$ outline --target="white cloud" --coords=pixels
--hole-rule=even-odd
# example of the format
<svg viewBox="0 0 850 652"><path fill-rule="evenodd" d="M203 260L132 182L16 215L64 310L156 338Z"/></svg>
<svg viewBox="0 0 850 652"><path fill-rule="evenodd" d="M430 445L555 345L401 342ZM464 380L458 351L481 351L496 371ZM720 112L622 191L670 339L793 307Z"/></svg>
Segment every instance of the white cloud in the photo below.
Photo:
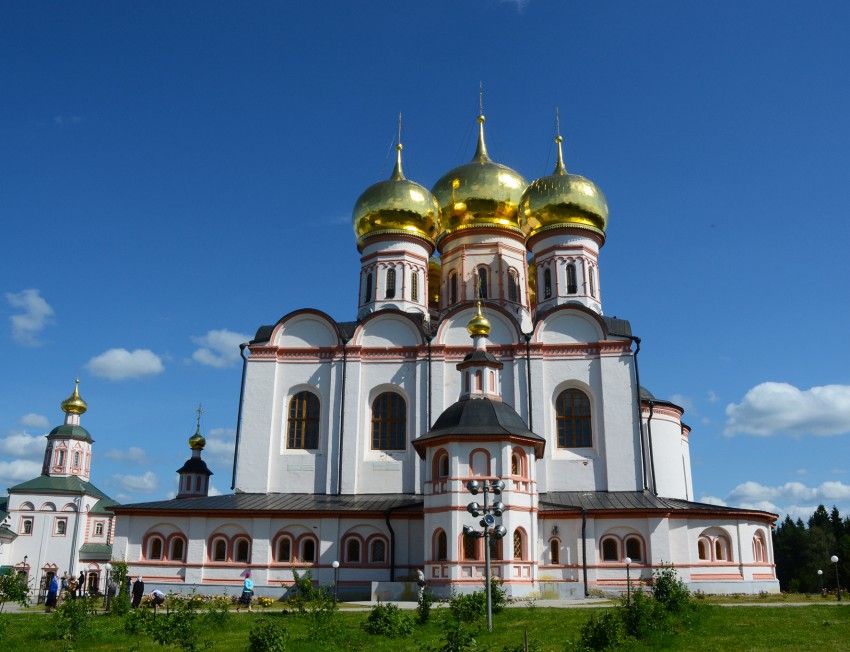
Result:
<svg viewBox="0 0 850 652"><path fill-rule="evenodd" d="M720 400L720 396L713 390L709 390L707 394L707 399L709 403L715 403Z"/></svg>
<svg viewBox="0 0 850 652"><path fill-rule="evenodd" d="M41 344L38 337L42 330L53 320L54 312L53 308L41 297L39 289L26 289L19 293L6 293L6 299L13 308L23 309L22 313L10 316L13 339L20 344L27 346L37 346Z"/></svg>
<svg viewBox="0 0 850 652"><path fill-rule="evenodd" d="M37 436L32 436L25 432L13 432L0 440L0 454L10 457L21 458L33 460L40 460L44 457L46 441L43 435ZM40 464L38 473L40 473Z"/></svg>
<svg viewBox="0 0 850 652"><path fill-rule="evenodd" d="M211 496L218 496L223 495L222 492L212 485L210 485L208 491L208 495Z"/></svg>
<svg viewBox="0 0 850 652"><path fill-rule="evenodd" d="M41 474L42 467L41 463L27 460L14 460L12 461L0 461L0 485L3 489L7 488L11 485L37 477Z"/></svg>
<svg viewBox="0 0 850 652"><path fill-rule="evenodd" d="M155 490L158 486L158 478L153 472L148 471L141 475L130 475L114 474L112 477L113 482L118 486L127 491L134 492L149 493Z"/></svg>
<svg viewBox="0 0 850 652"><path fill-rule="evenodd" d="M145 464L149 463L150 459L145 451L139 447L130 447L129 449L125 450L112 449L105 452L103 456L112 460L124 462L131 462L141 464Z"/></svg>
<svg viewBox="0 0 850 652"><path fill-rule="evenodd" d="M213 367L220 368L232 366L241 359L239 345L250 340L249 336L224 329L219 330L210 330L206 335L193 337L191 341L200 347L193 353L192 358L198 363Z"/></svg>
<svg viewBox="0 0 850 652"><path fill-rule="evenodd" d="M727 420L724 432L727 436L743 433L764 436L781 434L798 435L840 435L850 432L850 385L830 385L801 390L787 383L765 382L750 389L739 404L729 404L726 408Z"/></svg>
<svg viewBox="0 0 850 652"><path fill-rule="evenodd" d="M841 512L845 512L848 508L841 508L842 503L850 503L850 485L833 481L824 482L818 486L811 487L799 482L790 482L775 486L768 486L750 481L738 485L727 498L728 503L737 507L773 512L781 515L788 514L795 518L799 517L805 520L811 515L819 504L823 504L829 508L832 504L839 505Z"/></svg>
<svg viewBox="0 0 850 652"><path fill-rule="evenodd" d="M45 416L34 413L29 413L22 416L19 421L21 425L28 427L47 429L50 425L49 420Z"/></svg>
<svg viewBox="0 0 850 652"><path fill-rule="evenodd" d="M685 412L693 415L697 414L693 400L686 396L681 394L673 394L670 398L670 402L671 402L683 408Z"/></svg>
<svg viewBox="0 0 850 652"><path fill-rule="evenodd" d="M706 495L702 495L699 500L699 502L715 505L721 506L725 506L728 504L724 500L714 496Z"/></svg>
<svg viewBox="0 0 850 652"><path fill-rule="evenodd" d="M85 366L94 375L111 380L122 380L140 378L159 374L165 370L161 358L148 349L138 349L131 352L123 348L114 348L92 358Z"/></svg>
<svg viewBox="0 0 850 652"><path fill-rule="evenodd" d="M232 469L233 457L235 445L235 430L230 428L217 428L209 431L206 437L206 446L203 453L204 458L209 463L218 467L218 469Z"/></svg>

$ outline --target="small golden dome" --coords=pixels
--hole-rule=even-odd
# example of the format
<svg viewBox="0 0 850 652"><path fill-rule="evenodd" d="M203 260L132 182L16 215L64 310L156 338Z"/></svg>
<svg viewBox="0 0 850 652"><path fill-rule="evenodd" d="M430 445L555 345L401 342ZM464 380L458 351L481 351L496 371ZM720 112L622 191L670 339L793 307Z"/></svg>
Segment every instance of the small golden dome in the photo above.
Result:
<svg viewBox="0 0 850 652"><path fill-rule="evenodd" d="M392 233L410 235L425 239L433 244L440 231L440 212L436 199L426 188L405 178L402 171L401 157L402 145L398 143L396 164L392 174L388 180L376 183L365 190L358 199L353 210L353 227L359 243L371 235Z"/></svg>
<svg viewBox="0 0 850 652"><path fill-rule="evenodd" d="M472 337L479 336L488 336L491 330L491 325L488 319L483 316L480 300L477 305L477 309L476 313L467 325L467 330Z"/></svg>
<svg viewBox="0 0 850 652"><path fill-rule="evenodd" d="M429 308L439 309L441 274L441 261L437 258L433 256L429 258L428 269L429 296L428 299Z"/></svg>
<svg viewBox="0 0 850 652"><path fill-rule="evenodd" d="M65 413L81 415L87 411L87 403L81 397L78 390L79 380L77 378L73 394L61 403L61 408Z"/></svg>
<svg viewBox="0 0 850 652"><path fill-rule="evenodd" d="M564 165L561 143L563 139L559 135L556 139L558 146L558 160L553 174L533 181L523 193L520 203L520 225L527 237L549 229L566 226L588 230L599 235L604 239L608 221L608 208L606 198L600 189L591 181L581 176L568 174Z"/></svg>
<svg viewBox="0 0 850 652"><path fill-rule="evenodd" d="M476 226L498 226L519 231L518 212L519 201L527 182L523 176L509 167L493 162L488 155L484 138L484 116L480 114L478 146L471 162L456 168L443 175L433 186L432 191L439 204L441 212L441 222L444 234Z"/></svg>
<svg viewBox="0 0 850 652"><path fill-rule="evenodd" d="M189 438L188 442L191 449L201 451L205 446L206 442L204 437L200 434L199 425L196 428L196 432Z"/></svg>

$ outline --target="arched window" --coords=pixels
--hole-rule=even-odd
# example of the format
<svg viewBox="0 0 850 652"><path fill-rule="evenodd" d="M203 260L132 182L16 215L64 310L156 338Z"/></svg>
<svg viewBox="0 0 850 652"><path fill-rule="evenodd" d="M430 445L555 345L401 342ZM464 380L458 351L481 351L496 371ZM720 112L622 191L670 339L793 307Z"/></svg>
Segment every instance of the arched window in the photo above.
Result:
<svg viewBox="0 0 850 652"><path fill-rule="evenodd" d="M448 477L449 473L449 459L447 453L443 452L439 454L437 459L436 470L436 478L444 478Z"/></svg>
<svg viewBox="0 0 850 652"><path fill-rule="evenodd" d="M591 296L595 298L596 296L595 269L591 266L588 266L588 275L590 288L590 292Z"/></svg>
<svg viewBox="0 0 850 652"><path fill-rule="evenodd" d="M478 559L478 547L477 543L478 539L471 537L464 536L462 544L462 556L464 560L474 561Z"/></svg>
<svg viewBox="0 0 850 652"><path fill-rule="evenodd" d="M366 275L365 285L363 303L367 303L372 300L373 284L373 280L372 273L370 272Z"/></svg>
<svg viewBox="0 0 850 652"><path fill-rule="evenodd" d="M725 537L719 536L714 540L715 561L731 561L730 552L730 547Z"/></svg>
<svg viewBox="0 0 850 652"><path fill-rule="evenodd" d="M314 539L308 538L303 541L301 547L301 556L300 560L303 562L315 562L316 558L316 543Z"/></svg>
<svg viewBox="0 0 850 652"><path fill-rule="evenodd" d="M103 535L104 525L102 522L97 522L95 525L94 532L95 536L101 536Z"/></svg>
<svg viewBox="0 0 850 652"><path fill-rule="evenodd" d="M418 272L414 271L411 274L411 280L410 278L411 286L411 301L418 302L419 288L419 279Z"/></svg>
<svg viewBox="0 0 850 652"><path fill-rule="evenodd" d="M385 296L387 299L395 297L396 287L396 274L395 269L391 268L386 271L386 281Z"/></svg>
<svg viewBox="0 0 850 652"><path fill-rule="evenodd" d="M195 480L195 488L196 492L200 492L201 490L201 477L202 476L198 475Z"/></svg>
<svg viewBox="0 0 850 652"><path fill-rule="evenodd" d="M289 410L287 447L291 449L304 449L313 450L318 448L320 403L318 397L311 392L301 391L290 399Z"/></svg>
<svg viewBox="0 0 850 652"><path fill-rule="evenodd" d="M765 541L761 532L758 532L753 539L754 562L761 563L767 562L767 557Z"/></svg>
<svg viewBox="0 0 850 652"><path fill-rule="evenodd" d="M508 297L510 301L516 302L519 300L518 293L518 275L515 269L510 269L508 273Z"/></svg>
<svg viewBox="0 0 850 652"><path fill-rule="evenodd" d="M434 558L438 561L446 561L448 558L448 554L447 535L441 528L437 533L435 539L435 545Z"/></svg>
<svg viewBox="0 0 850 652"><path fill-rule="evenodd" d="M154 560L158 560L162 559L163 555L163 540L159 537L151 537L149 544L149 554L148 558Z"/></svg>
<svg viewBox="0 0 850 652"><path fill-rule="evenodd" d="M489 540L490 554L491 560L502 560L502 539L498 539L494 537L490 537Z"/></svg>
<svg viewBox="0 0 850 652"><path fill-rule="evenodd" d="M376 538L369 543L369 559L370 563L384 563L386 560L386 542L381 538Z"/></svg>
<svg viewBox="0 0 850 652"><path fill-rule="evenodd" d="M386 392L379 395L372 404L372 450L404 450L406 446L406 403L402 396L393 392Z"/></svg>
<svg viewBox="0 0 850 652"><path fill-rule="evenodd" d="M619 543L617 539L613 537L607 537L602 540L602 560L608 562L615 562L620 560L619 547Z"/></svg>
<svg viewBox="0 0 850 652"><path fill-rule="evenodd" d="M525 532L519 528L514 531L513 538L513 559L518 560L525 559Z"/></svg>
<svg viewBox="0 0 850 652"><path fill-rule="evenodd" d="M242 538L237 540L235 547L235 556L234 561L243 563L247 563L249 561L250 553L250 545L248 539Z"/></svg>
<svg viewBox="0 0 850 652"><path fill-rule="evenodd" d="M73 461L73 465L76 469L80 467L80 454L79 450L74 452Z"/></svg>
<svg viewBox="0 0 850 652"><path fill-rule="evenodd" d="M56 466L63 466L65 462L65 451L61 449L57 451L56 458Z"/></svg>
<svg viewBox="0 0 850 652"><path fill-rule="evenodd" d="M547 269L544 272L544 299L550 298L552 295L551 270Z"/></svg>
<svg viewBox="0 0 850 652"><path fill-rule="evenodd" d="M523 477L526 477L527 473L527 467L525 457L521 452L514 450L511 455L511 475Z"/></svg>
<svg viewBox="0 0 850 652"><path fill-rule="evenodd" d="M698 541L698 556L700 560L704 561L708 561L711 559L711 555L710 551L711 547L708 539L704 537L700 537Z"/></svg>
<svg viewBox="0 0 850 652"><path fill-rule="evenodd" d="M549 546L550 558L550 563L553 565L560 565L560 542L556 539L552 539Z"/></svg>
<svg viewBox="0 0 850 652"><path fill-rule="evenodd" d="M226 540L222 538L219 538L214 541L213 546L213 561L218 562L223 562L227 560L227 544Z"/></svg>
<svg viewBox="0 0 850 652"><path fill-rule="evenodd" d="M483 299L488 299L488 276L486 267L479 267L477 271L477 297Z"/></svg>
<svg viewBox="0 0 850 652"><path fill-rule="evenodd" d="M476 476L482 476L489 475L489 456L487 452L483 450L474 450L470 456L470 467L471 475Z"/></svg>
<svg viewBox="0 0 850 652"><path fill-rule="evenodd" d="M566 268L567 284L567 294L576 294L577 292L576 269L574 264L568 264Z"/></svg>
<svg viewBox="0 0 850 652"><path fill-rule="evenodd" d="M644 561L642 542L640 538L635 536L628 536L625 541L626 556L635 561Z"/></svg>
<svg viewBox="0 0 850 652"><path fill-rule="evenodd" d="M173 561L183 561L184 557L185 549L185 543L182 538L176 537L171 542L171 549L169 559Z"/></svg>
<svg viewBox="0 0 850 652"><path fill-rule="evenodd" d="M449 276L448 283L448 287L449 305L452 305L456 303L458 299L458 295L457 291L458 287L457 278L457 274L453 271Z"/></svg>
<svg viewBox="0 0 850 652"><path fill-rule="evenodd" d="M349 563L360 563L361 559L361 547L359 539L351 538L347 542L345 547L346 555L346 561Z"/></svg>
<svg viewBox="0 0 850 652"><path fill-rule="evenodd" d="M23 518L22 521L21 530L22 534L27 535L31 535L33 528L33 518Z"/></svg>
<svg viewBox="0 0 850 652"><path fill-rule="evenodd" d="M590 412L590 401L585 393L577 389L567 389L558 396L556 403L556 421L558 437L558 447L565 448L591 447L593 445Z"/></svg>
<svg viewBox="0 0 850 652"><path fill-rule="evenodd" d="M276 561L284 563L289 563L292 559L292 540L287 536L283 536L278 540L276 550Z"/></svg>

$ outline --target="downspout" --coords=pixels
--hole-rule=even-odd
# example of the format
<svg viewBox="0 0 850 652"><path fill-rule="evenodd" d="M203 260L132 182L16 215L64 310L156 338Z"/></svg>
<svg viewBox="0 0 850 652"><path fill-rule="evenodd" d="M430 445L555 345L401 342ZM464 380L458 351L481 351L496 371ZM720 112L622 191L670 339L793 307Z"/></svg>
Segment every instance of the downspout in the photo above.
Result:
<svg viewBox="0 0 850 652"><path fill-rule="evenodd" d="M390 559L390 580L391 582L395 581L395 574L396 568L395 559L396 539L394 530L392 527L390 519L390 513L399 509L404 505L398 505L388 508L384 513L385 520L390 536L390 549L389 553Z"/></svg>
<svg viewBox="0 0 850 652"><path fill-rule="evenodd" d="M341 386L340 415L339 443L338 452L338 470L337 495L341 495L342 483L343 454L344 442L345 397L346 393L347 363L347 340L342 342L343 361L342 378Z"/></svg>
<svg viewBox="0 0 850 652"><path fill-rule="evenodd" d="M581 506L582 516L582 567L585 597L589 597L588 578L587 551L586 528L586 522L587 512L585 508Z"/></svg>
<svg viewBox="0 0 850 652"><path fill-rule="evenodd" d="M529 430L533 431L532 400L531 372L530 365L530 344L531 334L523 333L526 343L526 360L527 382L528 410L528 426Z"/></svg>
<svg viewBox="0 0 850 652"><path fill-rule="evenodd" d="M641 340L639 337L629 336L636 343L636 348L633 355L635 364L634 366L636 386L635 390L636 404L636 414L640 435L639 439L641 455L641 472L643 480L643 489L648 490L646 470L646 454L643 433L642 414L641 410L640 387L638 356Z"/></svg>
<svg viewBox="0 0 850 652"><path fill-rule="evenodd" d="M243 408L247 363L247 359L244 354L250 343L243 343L239 345L240 351L240 356L243 360L243 366L241 379L240 394L237 419L237 425L235 438L234 457L232 476L231 490L235 490L237 465L242 421L242 412Z"/></svg>
<svg viewBox="0 0 850 652"><path fill-rule="evenodd" d="M427 359L428 363L427 378L427 418L428 428L430 431L432 423L431 421L432 415L432 350L431 346L432 338L427 338Z"/></svg>
<svg viewBox="0 0 850 652"><path fill-rule="evenodd" d="M650 466L653 492L656 496L658 495L654 462L653 444L651 426L651 422L654 412L654 401L650 400L648 402L650 410L647 422L647 432L649 448Z"/></svg>

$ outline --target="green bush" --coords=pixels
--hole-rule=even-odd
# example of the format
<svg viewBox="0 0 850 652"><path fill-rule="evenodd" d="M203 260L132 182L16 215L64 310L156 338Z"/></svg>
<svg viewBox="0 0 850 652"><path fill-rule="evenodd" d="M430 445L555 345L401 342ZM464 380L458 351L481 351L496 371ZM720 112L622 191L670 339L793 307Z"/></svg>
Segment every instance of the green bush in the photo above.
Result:
<svg viewBox="0 0 850 652"><path fill-rule="evenodd" d="M632 592L630 603L624 598L620 614L626 633L631 636L640 639L648 638L658 632L668 629L667 625L669 618L665 608L651 596L641 591Z"/></svg>
<svg viewBox="0 0 850 652"><path fill-rule="evenodd" d="M424 590L419 592L417 607L418 623L424 625L430 620L430 614L432 605L435 600L433 592L429 590Z"/></svg>
<svg viewBox="0 0 850 652"><path fill-rule="evenodd" d="M622 644L626 639L623 622L617 612L607 611L598 618L594 616L581 627L579 638L579 650L585 650L600 651L614 648Z"/></svg>
<svg viewBox="0 0 850 652"><path fill-rule="evenodd" d="M449 606L450 610L456 621L463 623L473 623L482 619L486 616L486 596L484 592L477 591L470 594L453 593L450 599Z"/></svg>
<svg viewBox="0 0 850 652"><path fill-rule="evenodd" d="M190 652L194 652L212 647L211 641L202 639L202 634L206 629L204 623L195 609L194 601L177 599L169 595L169 613L160 612L154 615L148 624L148 630L154 641L162 645L174 645Z"/></svg>
<svg viewBox="0 0 850 652"><path fill-rule="evenodd" d="M476 631L470 629L462 622L455 620L447 619L443 619L442 625L445 633L441 647L436 649L440 652L469 652L477 649Z"/></svg>
<svg viewBox="0 0 850 652"><path fill-rule="evenodd" d="M0 575L0 612L2 612L6 602L16 603L23 607L27 606L28 602L29 588L29 584L25 575L14 572L9 572L4 575Z"/></svg>
<svg viewBox="0 0 850 652"><path fill-rule="evenodd" d="M128 573L128 566L126 562L122 561L112 561L112 574L111 579L115 584L117 588L117 595L111 598L110 603L110 613L116 616L123 616L130 611L130 586L127 581Z"/></svg>
<svg viewBox="0 0 850 652"><path fill-rule="evenodd" d="M493 577L491 580L491 609L493 614L501 613L508 603L508 598L507 593L503 587L504 582L501 578Z"/></svg>
<svg viewBox="0 0 850 652"><path fill-rule="evenodd" d="M53 637L60 640L72 641L82 634L86 633L90 628L92 618L95 612L95 600L89 597L82 597L74 599L67 599L58 606L53 613L52 619Z"/></svg>
<svg viewBox="0 0 850 652"><path fill-rule="evenodd" d="M675 568L671 566L661 566L654 571L651 587L652 595L656 602L663 606L665 610L671 613L679 613L687 609L691 602L691 594L684 582L678 578Z"/></svg>
<svg viewBox="0 0 850 652"><path fill-rule="evenodd" d="M373 606L367 619L361 623L361 629L370 634L384 636L392 638L406 638L412 634L415 626L411 617L405 613L394 604L384 604L380 603Z"/></svg>
<svg viewBox="0 0 850 652"><path fill-rule="evenodd" d="M285 652L288 636L288 634L284 626L268 618L259 618L254 623L251 628L249 635L249 643L247 649L248 652Z"/></svg>

